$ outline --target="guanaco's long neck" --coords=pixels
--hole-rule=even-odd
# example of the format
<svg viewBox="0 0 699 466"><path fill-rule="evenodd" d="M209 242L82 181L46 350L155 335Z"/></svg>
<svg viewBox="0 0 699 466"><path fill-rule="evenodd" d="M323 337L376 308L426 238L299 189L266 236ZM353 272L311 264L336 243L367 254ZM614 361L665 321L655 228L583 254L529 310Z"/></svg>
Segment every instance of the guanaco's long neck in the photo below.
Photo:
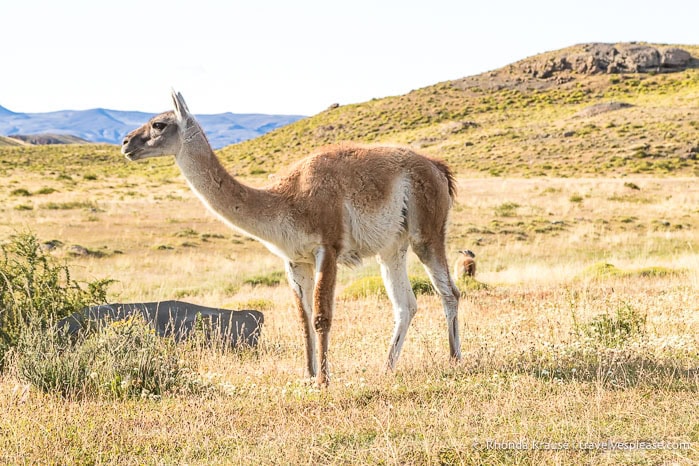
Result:
<svg viewBox="0 0 699 466"><path fill-rule="evenodd" d="M207 207L229 224L243 232L274 244L278 244L278 231L282 220L283 208L283 201L278 194L261 189L252 188L241 183L228 173L215 155L200 128L184 139L181 150L176 156L177 163L190 186Z"/></svg>

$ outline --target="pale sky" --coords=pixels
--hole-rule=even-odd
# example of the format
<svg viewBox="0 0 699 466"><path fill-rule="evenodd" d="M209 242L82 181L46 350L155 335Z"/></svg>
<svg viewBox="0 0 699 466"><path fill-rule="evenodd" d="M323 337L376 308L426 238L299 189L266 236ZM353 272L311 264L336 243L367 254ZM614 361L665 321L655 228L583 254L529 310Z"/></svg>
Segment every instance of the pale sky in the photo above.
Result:
<svg viewBox="0 0 699 466"><path fill-rule="evenodd" d="M170 108L170 87L182 92L193 112L201 114L229 112L314 115L334 103L346 104L405 93L418 88L495 69L531 55L585 42L641 41L676 44L699 44L699 0L597 0L577 1L555 0L423 0L355 0L343 3L330 0L251 0L247 1L179 0L158 1L142 0L3 0L0 10L0 105L19 113L103 107L118 110L162 111Z"/></svg>

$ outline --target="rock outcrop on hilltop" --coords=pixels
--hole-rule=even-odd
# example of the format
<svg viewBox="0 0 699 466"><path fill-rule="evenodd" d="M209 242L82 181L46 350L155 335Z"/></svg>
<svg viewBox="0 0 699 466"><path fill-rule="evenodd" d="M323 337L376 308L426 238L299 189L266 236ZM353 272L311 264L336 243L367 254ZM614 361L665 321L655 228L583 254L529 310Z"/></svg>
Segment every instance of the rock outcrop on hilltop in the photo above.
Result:
<svg viewBox="0 0 699 466"><path fill-rule="evenodd" d="M681 47L632 43L607 44L603 43L589 43L574 46L533 56L493 71L452 81L453 86L465 91L475 88L483 90L515 89L523 91L532 90L543 90L572 84L578 77L608 74L627 73L662 73L679 71L689 68L699 68L699 60Z"/></svg>
<svg viewBox="0 0 699 466"><path fill-rule="evenodd" d="M569 71L582 74L664 72L682 70L693 65L693 58L690 53L680 48L671 46L665 47L630 43L614 44L592 43L569 49L553 56L545 54L528 59L516 64L522 72L536 78L549 78L558 72Z"/></svg>

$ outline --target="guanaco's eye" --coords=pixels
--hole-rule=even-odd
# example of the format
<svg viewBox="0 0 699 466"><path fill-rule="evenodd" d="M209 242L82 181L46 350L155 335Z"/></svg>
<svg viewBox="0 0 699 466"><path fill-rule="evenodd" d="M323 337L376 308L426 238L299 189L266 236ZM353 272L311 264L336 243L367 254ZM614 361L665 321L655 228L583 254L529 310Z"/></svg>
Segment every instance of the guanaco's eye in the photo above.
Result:
<svg viewBox="0 0 699 466"><path fill-rule="evenodd" d="M154 122L152 125L153 128L159 131L162 131L167 125L166 123L160 122Z"/></svg>

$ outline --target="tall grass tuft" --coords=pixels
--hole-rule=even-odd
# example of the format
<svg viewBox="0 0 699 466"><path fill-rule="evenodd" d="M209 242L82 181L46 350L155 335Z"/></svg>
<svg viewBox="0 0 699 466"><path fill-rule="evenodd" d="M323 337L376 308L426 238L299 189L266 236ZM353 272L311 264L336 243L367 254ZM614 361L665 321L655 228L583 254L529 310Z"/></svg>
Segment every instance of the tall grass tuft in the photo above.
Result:
<svg viewBox="0 0 699 466"><path fill-rule="evenodd" d="M157 398L169 394L190 394L201 393L205 388L193 370L180 356L180 350L172 339L158 337L142 316L122 321L116 321L96 329L88 330L75 338L68 335L61 329L56 327L45 329L32 325L21 335L14 360L18 377L45 392L57 393L67 398L99 398L114 399L137 398Z"/></svg>

